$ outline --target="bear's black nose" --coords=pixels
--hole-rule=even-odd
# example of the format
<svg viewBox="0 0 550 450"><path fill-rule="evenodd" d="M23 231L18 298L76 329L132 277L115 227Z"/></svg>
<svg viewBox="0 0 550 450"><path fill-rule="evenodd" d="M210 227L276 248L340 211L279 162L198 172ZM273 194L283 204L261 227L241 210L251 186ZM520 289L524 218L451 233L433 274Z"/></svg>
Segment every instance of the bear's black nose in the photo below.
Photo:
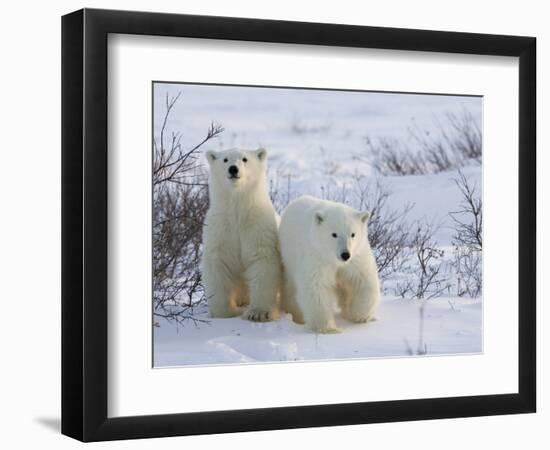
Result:
<svg viewBox="0 0 550 450"><path fill-rule="evenodd" d="M239 172L238 167L234 165L231 165L228 169L229 173L234 176L235 175Z"/></svg>
<svg viewBox="0 0 550 450"><path fill-rule="evenodd" d="M350 257L351 256L349 252L347 251L343 251L345 252L342 252L340 256L341 256L342 260L347 261Z"/></svg>

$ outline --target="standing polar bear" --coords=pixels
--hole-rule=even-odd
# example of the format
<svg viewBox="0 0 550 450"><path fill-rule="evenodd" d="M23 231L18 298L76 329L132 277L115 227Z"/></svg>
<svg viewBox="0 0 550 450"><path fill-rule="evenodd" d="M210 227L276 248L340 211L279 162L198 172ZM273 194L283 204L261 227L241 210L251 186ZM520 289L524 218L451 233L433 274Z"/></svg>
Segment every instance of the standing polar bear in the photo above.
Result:
<svg viewBox="0 0 550 450"><path fill-rule="evenodd" d="M277 295L281 281L281 264L278 243L277 216L266 189L266 167L267 151L262 148L254 151L230 150L216 152L211 150L206 153L210 168L209 189L210 206L206 216L203 231L203 245L202 273L209 310L212 317L231 317L241 314L241 306L249 305L244 314L245 318L255 321L272 321L276 309Z"/></svg>
<svg viewBox="0 0 550 450"><path fill-rule="evenodd" d="M289 204L282 216L279 233L285 281L285 287L282 302L283 309L292 314L294 321L304 324L314 332L329 333L338 332L334 319L334 315L339 306L345 319L358 323L374 320L375 311L380 301L380 291L377 267L368 239L367 224L369 216L368 212L360 212L342 204L318 199L310 196L303 196Z"/></svg>

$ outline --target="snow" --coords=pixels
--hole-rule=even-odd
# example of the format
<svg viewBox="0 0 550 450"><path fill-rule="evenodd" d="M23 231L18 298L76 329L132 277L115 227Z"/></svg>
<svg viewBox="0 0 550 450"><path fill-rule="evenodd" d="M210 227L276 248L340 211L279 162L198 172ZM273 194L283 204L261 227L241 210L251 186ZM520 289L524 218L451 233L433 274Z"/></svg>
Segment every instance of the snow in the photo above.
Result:
<svg viewBox="0 0 550 450"><path fill-rule="evenodd" d="M407 214L410 221L422 220L439 226L435 237L441 246L450 246L454 230L449 213L460 210L461 195L455 183L459 171L454 170L437 174L418 176L390 176L383 177L383 183L391 193L390 201L392 209L401 209L408 204L413 206ZM474 183L481 195L481 166L462 167L461 171L473 186Z"/></svg>
<svg viewBox="0 0 550 450"><path fill-rule="evenodd" d="M265 323L254 323L238 317L230 319L209 319L205 307L196 316L208 322L195 325L188 323L184 326L176 326L163 322L155 329L154 367L215 364L326 360L379 357L409 357L409 349L415 354L419 348L426 350L428 355L468 353L481 353L481 317L482 305L480 299L452 298L429 299L424 314L424 340L419 346L420 307L421 301L390 297L385 297L381 303L377 320L366 324L353 324L337 317L337 324L342 333L328 335L316 334L306 331L303 326L293 323L288 314L276 321Z"/></svg>
<svg viewBox="0 0 550 450"><path fill-rule="evenodd" d="M299 171L305 168L310 169L310 160L327 155L337 155L339 160L353 164L353 156L365 148L365 136L378 137L407 138L413 126L426 131L437 131L445 113L458 113L465 109L471 112L477 119L481 118L481 101L479 97L363 92L286 89L271 88L175 84L162 84L155 84L154 102L155 114L155 136L159 136L167 93L171 97L182 93L166 127L183 132L184 140L190 145L199 141L204 137L208 126L212 121L222 124L226 131L211 147L215 149L225 149L233 147L252 148L262 145L269 150L271 163L284 159L286 165Z"/></svg>
<svg viewBox="0 0 550 450"><path fill-rule="evenodd" d="M183 132L183 146L190 147L202 140L211 121L219 123L226 129L220 137L207 143L203 150L214 149L267 147L269 154L269 183L287 200L306 193L323 197L341 196L354 206L353 189L357 179L380 182L391 194L387 204L393 211L412 205L406 219L411 222L421 220L438 226L435 238L440 248L446 250L446 259L452 255L452 222L448 213L459 210L460 193L455 184L457 171L418 176L378 176L360 156L366 152L365 137L390 137L408 142L411 127L436 133L446 113L466 110L481 121L482 101L478 97L254 88L177 84L154 84L154 132L158 136L163 117L166 95L181 95L167 124L167 130ZM377 321L366 324L352 324L338 318L337 323L342 332L334 335L316 335L295 324L286 315L271 323L255 323L240 319L210 319L205 307L199 307L194 317L200 321L179 325L154 317L154 367L197 365L239 364L354 358L417 356L419 348L429 355L478 353L482 351L482 299L452 297L452 291L426 301L423 322L423 342L419 343L422 301L395 297L391 279L387 282ZM463 168L462 172L481 194L481 167L475 164Z"/></svg>

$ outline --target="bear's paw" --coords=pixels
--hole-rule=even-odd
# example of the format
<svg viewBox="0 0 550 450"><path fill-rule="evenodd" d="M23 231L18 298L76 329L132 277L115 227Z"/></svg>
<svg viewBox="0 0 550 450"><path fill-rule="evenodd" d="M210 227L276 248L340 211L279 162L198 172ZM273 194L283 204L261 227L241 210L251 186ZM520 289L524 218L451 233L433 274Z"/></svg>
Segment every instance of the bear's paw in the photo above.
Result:
<svg viewBox="0 0 550 450"><path fill-rule="evenodd" d="M328 325L326 326L318 326L310 327L311 331L317 334L337 334L341 333L341 330L336 327L337 326Z"/></svg>
<svg viewBox="0 0 550 450"><path fill-rule="evenodd" d="M377 320L377 318L371 315L357 314L351 314L346 318L350 321L354 323L361 324Z"/></svg>
<svg viewBox="0 0 550 450"><path fill-rule="evenodd" d="M259 308L250 308L242 315L245 319L256 322L266 322L274 320L274 315L272 311L266 310Z"/></svg>

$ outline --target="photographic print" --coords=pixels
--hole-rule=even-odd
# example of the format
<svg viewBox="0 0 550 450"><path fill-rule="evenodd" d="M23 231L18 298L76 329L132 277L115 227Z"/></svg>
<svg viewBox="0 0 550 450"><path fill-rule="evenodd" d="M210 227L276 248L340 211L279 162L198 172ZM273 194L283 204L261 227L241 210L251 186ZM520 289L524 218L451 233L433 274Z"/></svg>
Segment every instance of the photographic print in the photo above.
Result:
<svg viewBox="0 0 550 450"><path fill-rule="evenodd" d="M483 219L482 198L482 97L453 94L408 93L255 86L218 85L162 81L152 83L153 189L152 221L152 285L153 367L161 367L470 354L483 351L482 252Z"/></svg>

